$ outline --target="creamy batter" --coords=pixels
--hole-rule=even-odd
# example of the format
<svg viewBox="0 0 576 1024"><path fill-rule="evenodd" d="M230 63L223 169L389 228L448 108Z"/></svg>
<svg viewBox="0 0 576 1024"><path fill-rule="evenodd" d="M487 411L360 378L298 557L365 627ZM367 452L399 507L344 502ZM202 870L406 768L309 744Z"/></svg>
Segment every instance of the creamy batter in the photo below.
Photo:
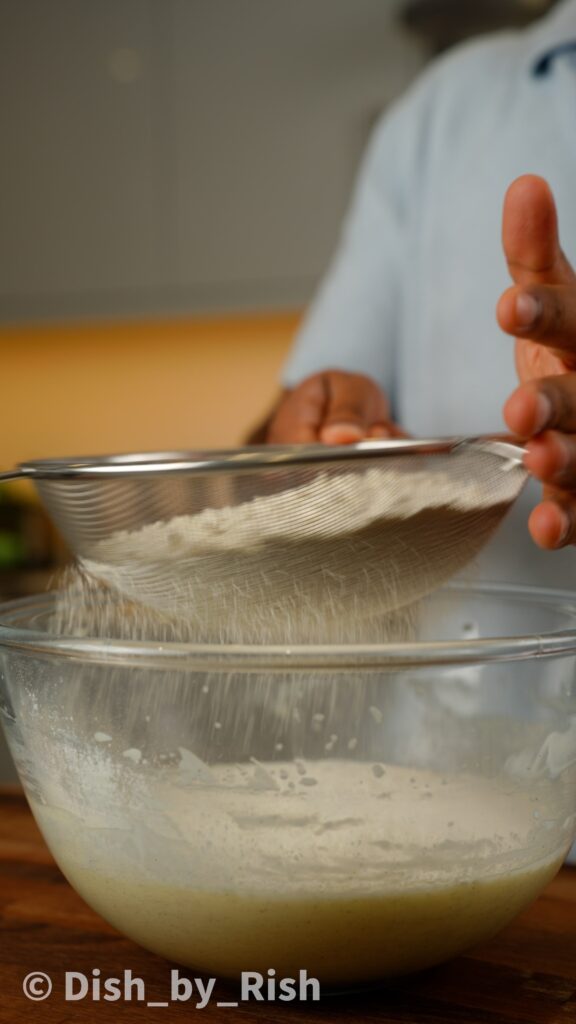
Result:
<svg viewBox="0 0 576 1024"><path fill-rule="evenodd" d="M496 879L443 887L400 890L360 897L342 895L298 898L246 893L186 889L124 878L97 875L75 866L67 869L68 878L85 900L113 925L140 944L164 957L216 976L237 977L246 969L264 973L273 966L279 976L296 976L301 967L326 984L356 984L433 965L493 936L538 894L556 872L559 862L533 869L521 871Z"/></svg>
<svg viewBox="0 0 576 1024"><path fill-rule="evenodd" d="M205 767L184 751L179 771L151 784L143 772L125 807L86 805L72 809L64 794L53 794L52 806L35 806L35 812L56 857L75 889L107 920L142 945L173 960L213 974L233 977L246 970L291 974L303 968L326 984L354 984L429 966L489 938L526 906L556 872L570 840L571 820L563 829L542 783L533 783L529 792L479 777L446 777L402 767L326 760L314 763ZM555 826L543 827L542 807Z"/></svg>

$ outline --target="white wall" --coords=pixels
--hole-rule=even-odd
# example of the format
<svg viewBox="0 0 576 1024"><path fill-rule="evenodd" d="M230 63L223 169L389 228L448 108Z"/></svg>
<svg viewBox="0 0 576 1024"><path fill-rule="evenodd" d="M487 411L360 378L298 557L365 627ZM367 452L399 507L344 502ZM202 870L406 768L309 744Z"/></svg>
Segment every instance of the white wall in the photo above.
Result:
<svg viewBox="0 0 576 1024"><path fill-rule="evenodd" d="M395 0L97 0L0 0L0 135L3 144L0 165L0 319L154 313L301 304L306 301L332 250L359 156L375 118L388 101L402 90L424 61L419 45L394 25Z"/></svg>

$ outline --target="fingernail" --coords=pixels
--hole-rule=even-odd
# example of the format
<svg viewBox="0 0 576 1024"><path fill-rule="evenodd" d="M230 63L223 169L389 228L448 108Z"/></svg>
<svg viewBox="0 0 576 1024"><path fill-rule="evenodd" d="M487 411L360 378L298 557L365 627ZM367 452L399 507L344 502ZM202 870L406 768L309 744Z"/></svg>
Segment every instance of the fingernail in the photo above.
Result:
<svg viewBox="0 0 576 1024"><path fill-rule="evenodd" d="M533 432L535 434L542 432L552 422L553 410L552 403L547 395L539 391L536 397L536 408Z"/></svg>
<svg viewBox="0 0 576 1024"><path fill-rule="evenodd" d="M330 444L347 444L356 442L361 440L366 436L366 432L356 424L346 423L340 424L330 424L324 427L320 433L320 438L323 443Z"/></svg>
<svg viewBox="0 0 576 1024"><path fill-rule="evenodd" d="M540 301L530 293L522 292L516 297L516 315L517 325L522 328L526 329L534 325L539 318L542 310Z"/></svg>
<svg viewBox="0 0 576 1024"><path fill-rule="evenodd" d="M390 429L383 426L377 426L371 428L370 432L370 436L375 439L388 439L392 438L392 432Z"/></svg>

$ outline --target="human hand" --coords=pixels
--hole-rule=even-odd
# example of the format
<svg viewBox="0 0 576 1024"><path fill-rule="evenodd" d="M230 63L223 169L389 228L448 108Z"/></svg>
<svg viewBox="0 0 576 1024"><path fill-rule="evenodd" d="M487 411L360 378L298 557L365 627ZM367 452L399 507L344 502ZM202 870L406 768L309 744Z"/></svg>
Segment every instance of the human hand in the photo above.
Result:
<svg viewBox="0 0 576 1024"><path fill-rule="evenodd" d="M525 466L543 485L543 500L532 512L529 521L530 534L540 547L553 549L576 543L576 275L560 248L555 203L549 187L543 179L527 175L518 179L510 186L505 199L503 221L503 246L514 285L501 296L496 313L502 329L516 338L515 357L520 385L506 401L504 416L509 429L526 442Z"/></svg>
<svg viewBox="0 0 576 1024"><path fill-rule="evenodd" d="M305 444L319 442L336 445L355 443L366 438L387 438L404 436L391 421L388 401L376 382L367 376L336 370L327 370L308 377L296 388L284 394L268 426L266 440L269 444Z"/></svg>

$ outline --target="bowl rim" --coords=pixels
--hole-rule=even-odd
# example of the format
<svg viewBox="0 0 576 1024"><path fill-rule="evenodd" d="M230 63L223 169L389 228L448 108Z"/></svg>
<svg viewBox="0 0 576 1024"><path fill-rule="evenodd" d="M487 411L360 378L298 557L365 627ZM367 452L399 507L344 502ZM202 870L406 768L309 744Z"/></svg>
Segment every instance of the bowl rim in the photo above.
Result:
<svg viewBox="0 0 576 1024"><path fill-rule="evenodd" d="M482 598L507 596L516 601L547 606L574 617L574 627L545 633L444 641L422 641L381 644L304 645L202 644L167 641L109 640L94 637L54 636L48 632L11 625L10 618L18 620L23 612L37 613L49 610L59 592L54 590L0 604L0 653L16 651L25 655L70 659L85 662L205 672L296 671L301 669L336 672L367 670L384 670L431 666L452 666L576 655L576 591L503 583L472 583L454 581L442 588L442 592L466 593Z"/></svg>

